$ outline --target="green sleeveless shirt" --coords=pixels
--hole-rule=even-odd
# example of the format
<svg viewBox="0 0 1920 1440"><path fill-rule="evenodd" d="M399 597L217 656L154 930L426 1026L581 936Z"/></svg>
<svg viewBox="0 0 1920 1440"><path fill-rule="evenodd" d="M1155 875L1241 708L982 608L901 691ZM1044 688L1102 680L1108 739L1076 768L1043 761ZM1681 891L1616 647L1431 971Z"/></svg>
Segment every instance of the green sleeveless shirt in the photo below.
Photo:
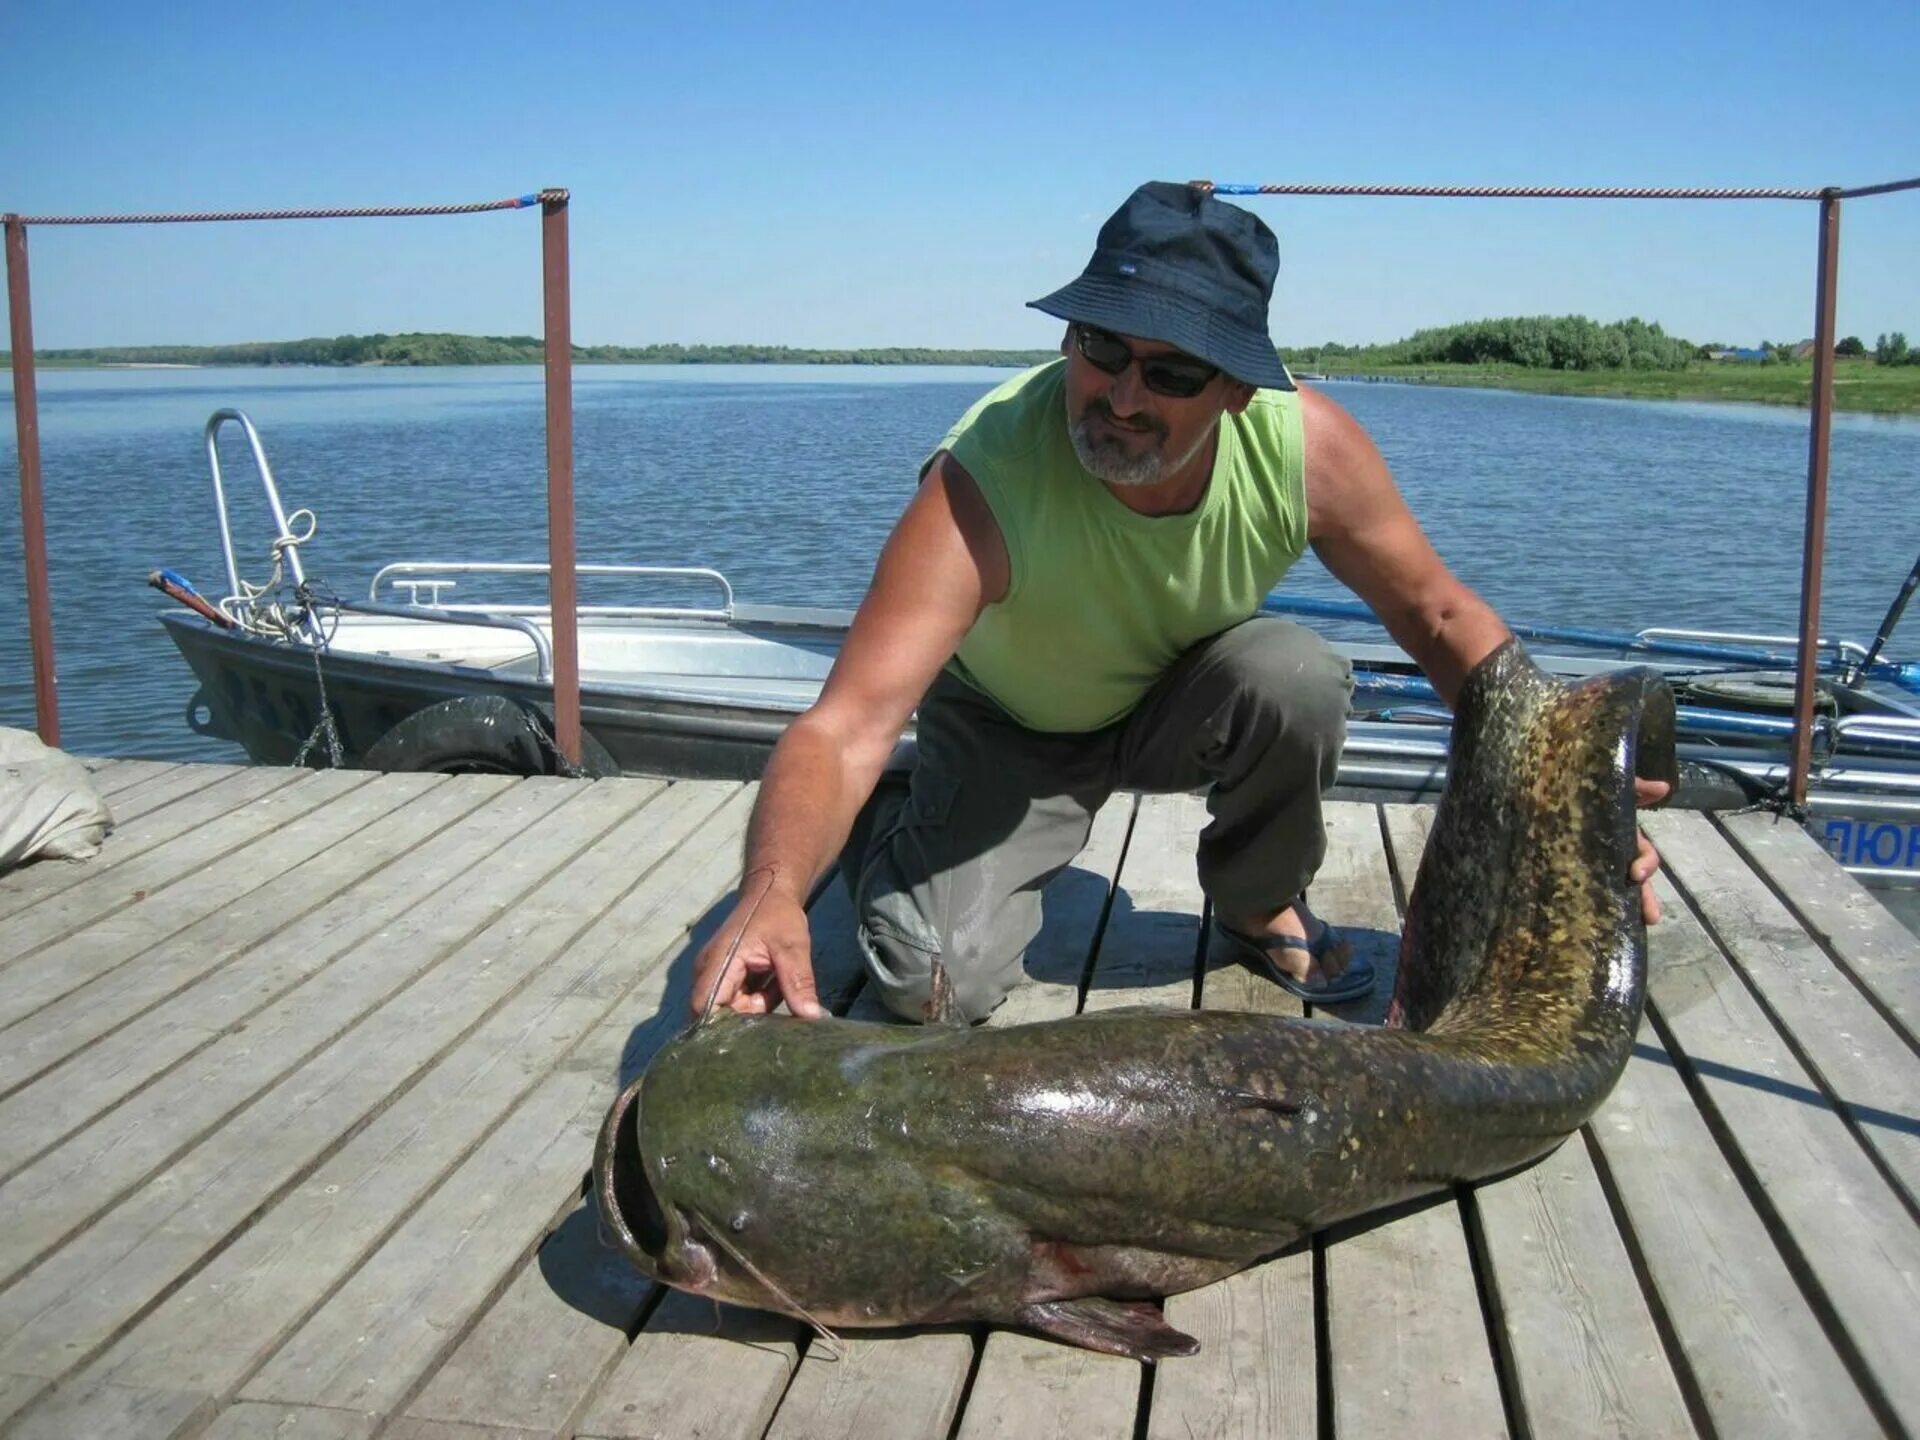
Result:
<svg viewBox="0 0 1920 1440"><path fill-rule="evenodd" d="M1260 389L1242 415L1223 417L1212 477L1202 502L1187 514L1148 517L1126 508L1079 464L1067 430L1063 359L1013 378L975 403L940 443L974 479L998 523L1011 563L1007 596L984 610L947 667L1031 729L1058 733L1097 729L1126 715L1176 657L1199 641L1248 618L1308 544L1298 393Z"/></svg>

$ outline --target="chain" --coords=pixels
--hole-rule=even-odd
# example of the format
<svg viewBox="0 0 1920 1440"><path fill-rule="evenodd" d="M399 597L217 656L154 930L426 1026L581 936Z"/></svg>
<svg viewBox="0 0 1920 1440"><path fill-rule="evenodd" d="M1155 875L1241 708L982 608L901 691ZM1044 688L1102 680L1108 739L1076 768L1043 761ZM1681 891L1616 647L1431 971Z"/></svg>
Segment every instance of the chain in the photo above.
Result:
<svg viewBox="0 0 1920 1440"><path fill-rule="evenodd" d="M543 713L531 706L527 706L524 711L529 727L542 747L547 751L554 765L554 773L562 778L575 779L591 778L584 766L575 764L568 759L558 746Z"/></svg>
<svg viewBox="0 0 1920 1440"><path fill-rule="evenodd" d="M312 651L319 711L319 718L290 763L292 768L302 767L317 741L325 736L330 768L339 769L344 765L344 753L331 705L327 695L321 663L321 653L331 641L330 631L322 638L316 639ZM294 590L298 606L295 618L302 622L315 616L311 586L303 583Z"/></svg>

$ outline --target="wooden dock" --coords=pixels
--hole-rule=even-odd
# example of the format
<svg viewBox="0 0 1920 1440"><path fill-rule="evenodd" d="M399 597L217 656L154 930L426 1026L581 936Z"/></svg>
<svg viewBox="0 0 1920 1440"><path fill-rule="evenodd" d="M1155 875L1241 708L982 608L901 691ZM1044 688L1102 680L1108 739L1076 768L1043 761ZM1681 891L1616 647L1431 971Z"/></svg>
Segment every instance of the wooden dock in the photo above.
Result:
<svg viewBox="0 0 1920 1440"><path fill-rule="evenodd" d="M729 784L369 775L94 761L119 827L94 862L32 866L0 879L0 1430L25 1436L512 1440L534 1437L1111 1437L1852 1436L1920 1433L1920 945L1797 829L1762 816L1655 815L1668 919L1653 932L1650 1012L1625 1080L1585 1131L1527 1172L1341 1228L1223 1283L1167 1302L1172 1321L1202 1338L1202 1354L1151 1368L996 1329L848 1335L839 1354L794 1322L661 1293L600 1244L578 1187L614 1086L683 1023L691 951L725 913L752 791ZM997 1024L1141 1002L1286 1012L1287 997L1238 968L1211 968L1191 852L1200 800L1120 797L1101 814L1087 854L1048 891L1046 925ZM1431 810L1338 804L1315 904L1391 974L1401 909ZM846 900L836 883L813 910L820 978L834 1007L865 1013Z"/></svg>

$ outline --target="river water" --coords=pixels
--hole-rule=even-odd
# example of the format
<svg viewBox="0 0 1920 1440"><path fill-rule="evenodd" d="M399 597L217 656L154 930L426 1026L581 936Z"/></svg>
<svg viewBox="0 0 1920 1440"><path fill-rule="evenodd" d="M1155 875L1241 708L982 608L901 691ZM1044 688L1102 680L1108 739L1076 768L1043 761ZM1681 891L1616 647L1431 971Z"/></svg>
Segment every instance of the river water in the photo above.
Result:
<svg viewBox="0 0 1920 1440"><path fill-rule="evenodd" d="M201 429L214 409L235 405L255 419L286 502L316 512L319 532L303 552L309 574L354 597L389 560L544 560L544 400L538 369L53 371L40 374L42 453L64 743L76 752L236 761L237 749L190 733L182 717L194 683L153 615L169 603L143 583L149 570L169 565L215 597L227 589ZM1805 412L1756 407L1564 398L1398 385L1337 384L1326 387L1372 432L1441 555L1510 619L1616 628L1656 624L1789 633L1796 627L1807 442ZM966 406L1008 373L977 368L583 367L575 375L578 535L582 561L710 565L725 571L742 601L851 605L860 597L882 538L910 496L919 462ZM1920 546L1920 421L1840 416L1834 429L1824 611L1826 632L1868 639ZM33 703L12 425L0 447L8 494L0 503L0 725L32 728ZM236 429L222 447L241 575L264 580L272 530ZM1310 558L1285 583L1300 593L1337 597L1343 590ZM1920 633L1906 633L1895 651L1920 651ZM587 587L585 601L621 599Z"/></svg>

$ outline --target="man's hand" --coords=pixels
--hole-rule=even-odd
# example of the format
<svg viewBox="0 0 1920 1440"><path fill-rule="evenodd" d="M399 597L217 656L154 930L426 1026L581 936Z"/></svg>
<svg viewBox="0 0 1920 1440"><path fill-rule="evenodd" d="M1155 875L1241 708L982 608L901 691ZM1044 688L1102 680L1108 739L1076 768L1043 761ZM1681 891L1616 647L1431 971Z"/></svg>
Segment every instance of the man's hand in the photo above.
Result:
<svg viewBox="0 0 1920 1440"><path fill-rule="evenodd" d="M1629 872L1630 879L1641 886L1641 909L1644 923L1649 926L1656 924L1661 917L1661 906L1651 882L1661 863L1658 853L1643 831L1638 836L1638 850ZM1667 782L1635 777L1636 800L1639 807L1645 808L1658 804L1668 796L1671 787Z"/></svg>
<svg viewBox="0 0 1920 1440"><path fill-rule="evenodd" d="M709 993L714 995L714 1008L729 1008L743 1014L767 1014L784 999L792 1014L815 1020L827 1014L818 1002L810 954L810 932L804 906L778 885L766 884L766 871L749 877L731 917L700 951L695 963L690 1004L696 1021L705 1013Z"/></svg>

